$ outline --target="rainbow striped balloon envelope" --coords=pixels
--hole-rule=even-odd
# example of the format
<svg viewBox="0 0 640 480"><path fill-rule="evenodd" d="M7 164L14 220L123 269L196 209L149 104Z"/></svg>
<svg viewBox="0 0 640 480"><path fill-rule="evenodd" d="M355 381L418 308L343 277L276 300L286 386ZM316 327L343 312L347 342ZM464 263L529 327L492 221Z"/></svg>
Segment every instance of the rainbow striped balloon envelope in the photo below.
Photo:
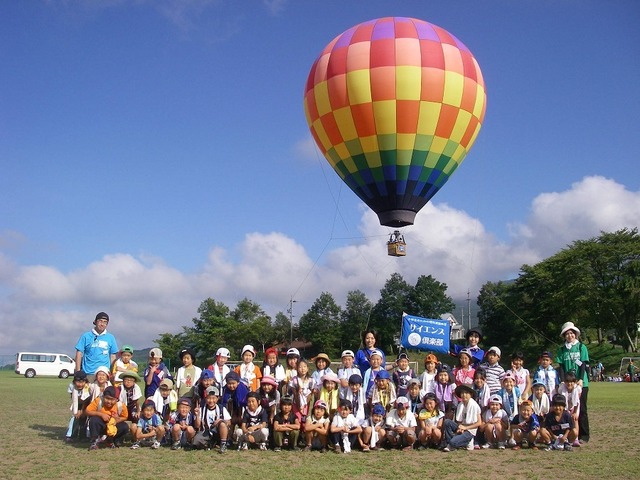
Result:
<svg viewBox="0 0 640 480"><path fill-rule="evenodd" d="M413 224L416 214L439 190L462 162L477 137L485 114L486 96L484 81L478 63L467 47L449 32L433 24L412 18L388 17L362 23L347 30L328 44L315 61L310 71L304 93L305 116L315 141L329 162L346 184L377 214L382 225L397 227Z"/></svg>

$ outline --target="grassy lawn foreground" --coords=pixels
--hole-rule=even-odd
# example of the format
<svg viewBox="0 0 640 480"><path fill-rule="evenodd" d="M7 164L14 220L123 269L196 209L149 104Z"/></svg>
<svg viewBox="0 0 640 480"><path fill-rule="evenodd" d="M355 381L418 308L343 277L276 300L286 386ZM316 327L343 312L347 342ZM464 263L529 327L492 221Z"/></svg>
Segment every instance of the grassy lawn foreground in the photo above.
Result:
<svg viewBox="0 0 640 480"><path fill-rule="evenodd" d="M69 395L65 392L70 380L43 378L27 379L12 372L0 372L0 423L2 430L0 465L0 478L102 478L126 477L130 479L185 478L195 479L217 477L236 479L262 477L268 479L361 479L424 478L437 479L470 477L485 478L493 477L538 479L565 478L634 479L640 471L640 443L637 435L640 422L640 383L591 383L589 395L591 441L588 445L570 452L516 451L483 450L470 452L462 451L447 454L432 450L410 452L388 451L366 454L355 452L349 455L291 452L230 451L223 456L214 451L172 451L168 448L131 450L126 448L88 452L86 442L68 445L63 442L69 418Z"/></svg>

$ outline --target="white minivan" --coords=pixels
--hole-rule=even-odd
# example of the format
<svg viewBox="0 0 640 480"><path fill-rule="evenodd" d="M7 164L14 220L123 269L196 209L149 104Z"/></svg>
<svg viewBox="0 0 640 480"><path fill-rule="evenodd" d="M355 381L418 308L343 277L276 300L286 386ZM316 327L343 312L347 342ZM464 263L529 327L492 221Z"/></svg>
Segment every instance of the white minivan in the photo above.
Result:
<svg viewBox="0 0 640 480"><path fill-rule="evenodd" d="M24 352L18 352L16 356L15 373L29 378L33 378L37 375L52 375L65 379L72 375L75 369L75 361L66 354L54 353Z"/></svg>

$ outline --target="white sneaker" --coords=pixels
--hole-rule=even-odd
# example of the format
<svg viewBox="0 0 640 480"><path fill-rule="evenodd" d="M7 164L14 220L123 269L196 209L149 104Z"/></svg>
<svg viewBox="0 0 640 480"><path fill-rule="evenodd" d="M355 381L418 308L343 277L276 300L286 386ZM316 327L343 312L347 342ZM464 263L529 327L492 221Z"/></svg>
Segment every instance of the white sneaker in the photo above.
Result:
<svg viewBox="0 0 640 480"><path fill-rule="evenodd" d="M474 450L474 440L472 439L468 444L466 448L468 450Z"/></svg>
<svg viewBox="0 0 640 480"><path fill-rule="evenodd" d="M507 443L508 446L511 447L517 446L516 445L516 441L513 439L509 439Z"/></svg>
<svg viewBox="0 0 640 480"><path fill-rule="evenodd" d="M490 444L489 443L485 443L481 445L481 448L484 449L488 449L490 448Z"/></svg>
<svg viewBox="0 0 640 480"><path fill-rule="evenodd" d="M160 448L161 445L159 441L155 440L151 446L152 449L156 449Z"/></svg>
<svg viewBox="0 0 640 480"><path fill-rule="evenodd" d="M259 449L265 451L263 450L267 450L267 448L266 443L260 443L259 448Z"/></svg>

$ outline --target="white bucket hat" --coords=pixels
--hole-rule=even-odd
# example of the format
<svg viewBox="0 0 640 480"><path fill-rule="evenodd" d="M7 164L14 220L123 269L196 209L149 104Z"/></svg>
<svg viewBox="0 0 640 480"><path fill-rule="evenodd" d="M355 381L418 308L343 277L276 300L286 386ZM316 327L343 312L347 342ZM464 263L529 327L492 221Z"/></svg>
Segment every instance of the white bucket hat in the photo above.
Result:
<svg viewBox="0 0 640 480"><path fill-rule="evenodd" d="M575 332L577 337L578 336L579 336L581 332L580 331L574 324L575 323L568 321L570 322L566 322L562 325L561 334L560 332L561 337L564 337L565 333L570 330L576 331Z"/></svg>

